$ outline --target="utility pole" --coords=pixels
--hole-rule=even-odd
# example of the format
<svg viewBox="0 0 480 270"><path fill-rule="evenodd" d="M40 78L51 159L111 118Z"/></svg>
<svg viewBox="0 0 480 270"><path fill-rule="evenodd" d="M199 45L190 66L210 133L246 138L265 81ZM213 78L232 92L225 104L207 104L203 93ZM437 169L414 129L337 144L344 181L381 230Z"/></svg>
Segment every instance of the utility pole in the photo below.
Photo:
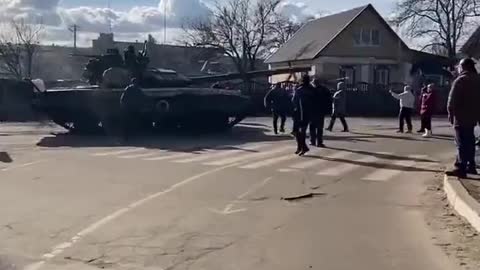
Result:
<svg viewBox="0 0 480 270"><path fill-rule="evenodd" d="M112 22L110 17L108 17L109 30L109 34L110 33L114 32L112 30ZM107 6L108 10L111 10L111 1L109 0L107 2Z"/></svg>
<svg viewBox="0 0 480 270"><path fill-rule="evenodd" d="M78 25L74 24L73 25L69 27L69 32L70 30L73 34L74 42L74 50L76 53L77 47L77 33L79 29Z"/></svg>
<svg viewBox="0 0 480 270"><path fill-rule="evenodd" d="M166 44L167 32L166 34L167 18L167 0L163 0L164 6L164 40L163 44Z"/></svg>

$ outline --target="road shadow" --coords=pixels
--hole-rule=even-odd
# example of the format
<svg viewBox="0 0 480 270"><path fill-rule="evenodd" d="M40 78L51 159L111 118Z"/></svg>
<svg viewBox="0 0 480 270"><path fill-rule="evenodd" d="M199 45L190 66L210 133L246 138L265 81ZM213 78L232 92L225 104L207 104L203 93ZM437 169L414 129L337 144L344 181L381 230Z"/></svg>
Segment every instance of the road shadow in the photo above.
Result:
<svg viewBox="0 0 480 270"><path fill-rule="evenodd" d="M370 136L362 136L364 135L356 136L340 136L324 135L323 139L329 141L327 140L334 141L341 141L360 142L372 142L374 141L367 139L369 138L373 138Z"/></svg>
<svg viewBox="0 0 480 270"><path fill-rule="evenodd" d="M414 141L424 141L423 138L410 137L404 136L399 136L380 134L371 133L361 132L350 132L353 134L369 136L372 138L376 138L391 139L397 140Z"/></svg>
<svg viewBox="0 0 480 270"><path fill-rule="evenodd" d="M237 145L248 143L262 142L269 143L293 140L292 136L284 134L280 135L266 134L271 130L264 128L240 125L232 128L232 130L221 133L211 133L180 131L166 131L160 134L154 133L144 133L134 137L127 141L122 140L121 136L95 135L97 136L76 135L68 133L58 133L42 138L37 144L37 146L49 148L67 147L78 148L105 147L141 147L149 149L158 149L177 152L192 152L201 151L207 149L242 149Z"/></svg>
<svg viewBox="0 0 480 270"><path fill-rule="evenodd" d="M441 173L441 170L437 170L421 168L410 166L405 166L394 164L389 163L369 162L351 160L339 158L332 158L314 155L306 155L305 158L319 159L327 161L331 161L335 162L351 164L359 166L376 168L377 169L386 169L402 171L413 172L422 172ZM403 157L398 157L399 160Z"/></svg>
<svg viewBox="0 0 480 270"><path fill-rule="evenodd" d="M440 134L435 134L430 137L431 138L439 140L453 141L456 138L452 135Z"/></svg>
<svg viewBox="0 0 480 270"><path fill-rule="evenodd" d="M0 162L5 163L12 163L13 161L13 160L10 155L6 152L0 152Z"/></svg>
<svg viewBox="0 0 480 270"><path fill-rule="evenodd" d="M424 162L433 163L437 162L435 160L419 158L414 158L408 157L382 153L365 151L361 150L354 150L350 149L333 147L329 147L329 149L353 153L367 156L371 156L382 159L391 160L402 160L420 162Z"/></svg>

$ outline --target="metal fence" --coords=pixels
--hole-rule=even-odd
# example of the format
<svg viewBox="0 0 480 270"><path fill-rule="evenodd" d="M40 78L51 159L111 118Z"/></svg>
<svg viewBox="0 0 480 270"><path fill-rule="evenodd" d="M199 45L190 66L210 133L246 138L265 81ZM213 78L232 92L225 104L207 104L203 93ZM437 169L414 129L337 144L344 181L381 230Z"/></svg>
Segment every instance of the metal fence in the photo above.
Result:
<svg viewBox="0 0 480 270"><path fill-rule="evenodd" d="M365 83L358 83L356 84L348 84L346 88L347 94L347 113L351 116L394 116L398 114L399 108L399 101L392 97L389 91L391 90L398 93L402 92L405 84L401 83L393 83L386 85L377 85ZM266 85L262 87L256 87L254 91L246 94L251 97L252 103L252 114L256 115L268 113L264 108L263 103L263 98L270 87ZM441 115L446 113L446 105L449 89L446 87L436 89L436 102L437 106L436 113ZM416 112L419 112L420 102L419 90L416 94ZM335 83L329 83L327 86L333 94L336 86Z"/></svg>

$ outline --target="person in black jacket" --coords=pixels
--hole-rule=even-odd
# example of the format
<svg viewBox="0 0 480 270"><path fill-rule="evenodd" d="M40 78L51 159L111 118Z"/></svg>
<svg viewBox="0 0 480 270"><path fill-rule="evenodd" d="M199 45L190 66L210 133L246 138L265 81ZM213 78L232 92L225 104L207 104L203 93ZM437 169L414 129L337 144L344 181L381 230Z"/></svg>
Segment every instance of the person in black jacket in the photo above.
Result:
<svg viewBox="0 0 480 270"><path fill-rule="evenodd" d="M297 146L297 150L295 153L302 156L309 151L309 149L306 143L306 130L309 123L312 109L312 104L313 88L310 83L310 79L308 75L304 75L302 78L302 82L299 88L295 92L293 99L294 113L294 119L297 123L298 130L296 136Z"/></svg>
<svg viewBox="0 0 480 270"><path fill-rule="evenodd" d="M312 146L325 147L323 143L323 133L325 117L331 110L332 98L330 90L326 86L322 85L318 79L314 79L312 83L313 85L312 108L311 113L309 126L310 128L310 141Z"/></svg>
<svg viewBox="0 0 480 270"><path fill-rule="evenodd" d="M264 104L266 108L271 110L273 117L273 123L274 133L278 135L278 119L280 118L281 121L280 126L280 132L283 133L285 132L285 124L290 102L288 94L286 90L282 88L279 83L274 85L274 86L266 95L264 99Z"/></svg>
<svg viewBox="0 0 480 270"><path fill-rule="evenodd" d="M128 140L131 134L138 128L142 112L142 108L146 105L147 97L144 93L140 87L138 80L136 78L132 78L130 86L127 86L120 98L120 103L122 111L124 123L124 127L123 134L125 140Z"/></svg>

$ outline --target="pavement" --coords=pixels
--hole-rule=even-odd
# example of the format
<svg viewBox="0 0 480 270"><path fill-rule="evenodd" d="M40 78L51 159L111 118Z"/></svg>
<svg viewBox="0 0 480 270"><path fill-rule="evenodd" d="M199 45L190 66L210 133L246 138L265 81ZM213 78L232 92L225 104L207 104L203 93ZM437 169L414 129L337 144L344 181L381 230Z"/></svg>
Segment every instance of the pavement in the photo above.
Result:
<svg viewBox="0 0 480 270"><path fill-rule="evenodd" d="M327 149L313 149L304 157L294 156L295 145L291 136L271 134L269 118L250 118L227 134L165 134L157 136L141 136L126 144L119 144L114 138L95 136L52 135L62 130L54 126L31 123L0 124L0 203L5 206L0 209L0 269L71 269L150 269L324 269L328 270L441 269L465 269L455 256L448 255L435 239L438 232L425 219L438 203L426 203L432 179L441 176L446 162L451 159L455 151L448 123L440 118L434 121L435 137L426 139L416 134L395 134L397 120L393 119L350 119L351 133L334 132L325 134Z"/></svg>

